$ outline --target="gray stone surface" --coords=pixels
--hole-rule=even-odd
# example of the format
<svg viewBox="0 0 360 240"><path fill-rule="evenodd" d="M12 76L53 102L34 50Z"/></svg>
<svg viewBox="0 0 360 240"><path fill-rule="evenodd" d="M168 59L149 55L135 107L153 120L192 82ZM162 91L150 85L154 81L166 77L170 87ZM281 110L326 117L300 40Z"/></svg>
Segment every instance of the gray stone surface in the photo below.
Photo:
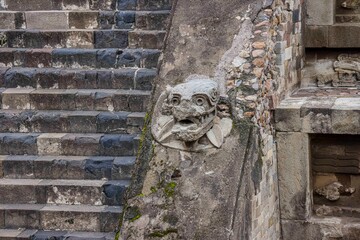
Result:
<svg viewBox="0 0 360 240"><path fill-rule="evenodd" d="M309 138L307 134L303 133L293 133L289 132L283 133L277 133L278 161L279 188L280 196L280 206L281 218L285 220L294 219L292 220L307 219L310 215L310 205L311 201L310 190L310 170L309 147Z"/></svg>
<svg viewBox="0 0 360 240"><path fill-rule="evenodd" d="M306 3L307 15L306 24L309 25L333 25L335 21L335 11L336 1L334 0L319 0L315 1L307 0Z"/></svg>
<svg viewBox="0 0 360 240"><path fill-rule="evenodd" d="M68 21L68 17L66 13L64 12L26 12L25 14L26 20L26 24L28 29L68 29L69 26Z"/></svg>

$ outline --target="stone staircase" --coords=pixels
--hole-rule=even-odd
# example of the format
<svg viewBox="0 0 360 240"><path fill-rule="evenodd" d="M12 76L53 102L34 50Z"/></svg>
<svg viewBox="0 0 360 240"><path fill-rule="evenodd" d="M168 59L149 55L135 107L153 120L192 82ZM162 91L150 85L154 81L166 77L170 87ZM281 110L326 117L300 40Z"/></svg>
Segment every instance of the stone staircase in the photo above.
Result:
<svg viewBox="0 0 360 240"><path fill-rule="evenodd" d="M153 81L157 74L156 66L162 46L171 5L170 0L102 0L5 0L0 2L0 187L0 239L114 239L122 208L124 191L129 184L139 142L139 138Z"/></svg>

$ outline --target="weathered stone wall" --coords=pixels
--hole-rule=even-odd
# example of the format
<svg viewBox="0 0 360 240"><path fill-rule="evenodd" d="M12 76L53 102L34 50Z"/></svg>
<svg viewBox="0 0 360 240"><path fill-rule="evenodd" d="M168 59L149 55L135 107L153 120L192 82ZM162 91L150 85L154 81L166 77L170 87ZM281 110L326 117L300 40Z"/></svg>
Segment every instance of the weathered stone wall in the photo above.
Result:
<svg viewBox="0 0 360 240"><path fill-rule="evenodd" d="M128 204L128 209L124 215L121 236L125 239L145 239L156 235L168 239L281 239L276 147L272 116L274 107L300 85L300 75L304 57L302 27L304 18L303 1L273 1L240 3L233 1L207 1L206 5L200 0L186 1L179 0L175 7L170 32L168 36L159 78L153 100L153 105L167 85L175 85L182 82L191 74L206 75L218 82L221 94L230 102L230 109L234 125L231 133L221 148L215 152L192 153L164 148L152 140L150 132L146 128L138 161L137 178L134 182ZM170 217L173 221L160 221ZM171 197L167 194L171 189Z"/></svg>

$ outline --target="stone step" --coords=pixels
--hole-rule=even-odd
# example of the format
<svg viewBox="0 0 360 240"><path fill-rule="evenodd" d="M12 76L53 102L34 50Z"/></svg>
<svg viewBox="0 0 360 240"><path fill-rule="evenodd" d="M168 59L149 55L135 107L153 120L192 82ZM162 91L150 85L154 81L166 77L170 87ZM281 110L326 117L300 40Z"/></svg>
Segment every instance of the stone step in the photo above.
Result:
<svg viewBox="0 0 360 240"><path fill-rule="evenodd" d="M30 239L37 240L62 239L81 240L111 240L115 239L115 232L108 232L104 233L100 232L86 232L64 231L48 231L29 229L22 229L24 228L16 229L0 229L0 239L5 240L26 240Z"/></svg>
<svg viewBox="0 0 360 240"><path fill-rule="evenodd" d="M130 180L135 161L135 156L113 157L106 157L102 156L98 157L90 156L48 156L26 155L0 155L0 177L11 179L74 179L97 180L105 179L110 180Z"/></svg>
<svg viewBox="0 0 360 240"><path fill-rule="evenodd" d="M27 133L33 132L34 133L107 133L136 134L141 132L144 121L145 113L137 112L132 113L126 112L113 112L91 111L55 111L13 110L2 110L0 113L0 132L9 132L14 133L18 132Z"/></svg>
<svg viewBox="0 0 360 240"><path fill-rule="evenodd" d="M107 10L113 10L117 8L117 2L121 2L124 0L104 0L100 1L96 0L80 0L76 1L66 0L29 0L25 1L19 0L4 0L0 2L0 9L6 10L17 11L27 11L50 10L96 10L100 9Z"/></svg>
<svg viewBox="0 0 360 240"><path fill-rule="evenodd" d="M161 30L120 30L116 29L106 30L96 30L92 29L80 30L81 29L75 30L71 29L65 30L0 30L0 36L2 45L0 47L21 48L79 48L90 49L97 48L95 49L104 48L139 48L162 49L164 38L166 32ZM141 40L138 44L134 43Z"/></svg>
<svg viewBox="0 0 360 240"><path fill-rule="evenodd" d="M359 23L360 21L360 15L358 14L337 14L335 17L337 23Z"/></svg>
<svg viewBox="0 0 360 240"><path fill-rule="evenodd" d="M115 90L93 89L43 89L21 88L8 88L1 92L0 95L2 105L2 109L19 110L61 110L106 111L112 111L145 112L150 96L150 91L130 90Z"/></svg>
<svg viewBox="0 0 360 240"><path fill-rule="evenodd" d="M0 227L16 229L20 228L41 229L63 231L78 231L101 232L110 232L116 230L118 227L119 218L123 207L111 206L72 205L33 204L0 204Z"/></svg>
<svg viewBox="0 0 360 240"><path fill-rule="evenodd" d="M157 69L135 68L109 69L86 70L84 69L68 69L46 68L23 68L15 67L13 68L0 68L0 87L7 88L25 88L48 89L124 89L128 90L132 89L137 90L145 90L150 91L152 88L152 84L157 75Z"/></svg>
<svg viewBox="0 0 360 240"><path fill-rule="evenodd" d="M0 133L0 155L38 155L45 156L49 155L56 156L64 155L71 156L133 156L136 154L139 138L135 135L113 134L95 134L51 133L38 134L34 133Z"/></svg>
<svg viewBox="0 0 360 240"><path fill-rule="evenodd" d="M110 181L102 180L54 180L32 179L0 179L0 204L53 204L74 205L78 205L82 204L100 206L102 205L117 206L124 204L124 193L130 182L129 180L114 180Z"/></svg>
<svg viewBox="0 0 360 240"><path fill-rule="evenodd" d="M66 29L135 29L133 28L148 30L165 30L167 25L167 20L171 11L167 10L153 11L90 11L58 10L56 11L28 11L24 12L12 11L0 11L0 29L34 29L43 30Z"/></svg>
<svg viewBox="0 0 360 240"><path fill-rule="evenodd" d="M172 0L117 0L80 0L76 1L64 0L29 0L25 1L19 0L2 0L0 3L0 9L4 10L17 11L29 11L52 10L96 10L100 9L105 10L136 10L134 9L143 10L167 10L171 9L172 4Z"/></svg>
<svg viewBox="0 0 360 240"><path fill-rule="evenodd" d="M158 60L161 51L153 49L83 49L43 49L9 48L0 48L0 67L19 67L42 68L70 68L77 69L122 68L126 67L135 68L157 68Z"/></svg>

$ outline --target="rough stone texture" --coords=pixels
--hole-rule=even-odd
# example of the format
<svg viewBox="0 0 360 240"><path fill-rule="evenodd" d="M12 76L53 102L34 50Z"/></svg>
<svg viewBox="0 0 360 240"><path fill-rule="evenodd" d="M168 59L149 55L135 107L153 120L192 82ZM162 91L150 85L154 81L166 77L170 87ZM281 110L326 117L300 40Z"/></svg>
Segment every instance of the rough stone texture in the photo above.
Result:
<svg viewBox="0 0 360 240"><path fill-rule="evenodd" d="M335 21L335 9L336 3L335 5L336 0L332 0L328 1L329 0L314 1L308 0L307 2L306 0L307 17L306 24L309 25L333 25Z"/></svg>
<svg viewBox="0 0 360 240"><path fill-rule="evenodd" d="M68 27L68 17L66 13L62 12L27 12L25 13L26 21L26 25L28 29L67 29Z"/></svg>
<svg viewBox="0 0 360 240"><path fill-rule="evenodd" d="M287 220L291 219L296 220L302 219L304 220L308 218L310 214L310 160L308 155L309 149L309 141L307 135L302 133L277 133L278 151L278 167L279 181L280 203L281 218Z"/></svg>

